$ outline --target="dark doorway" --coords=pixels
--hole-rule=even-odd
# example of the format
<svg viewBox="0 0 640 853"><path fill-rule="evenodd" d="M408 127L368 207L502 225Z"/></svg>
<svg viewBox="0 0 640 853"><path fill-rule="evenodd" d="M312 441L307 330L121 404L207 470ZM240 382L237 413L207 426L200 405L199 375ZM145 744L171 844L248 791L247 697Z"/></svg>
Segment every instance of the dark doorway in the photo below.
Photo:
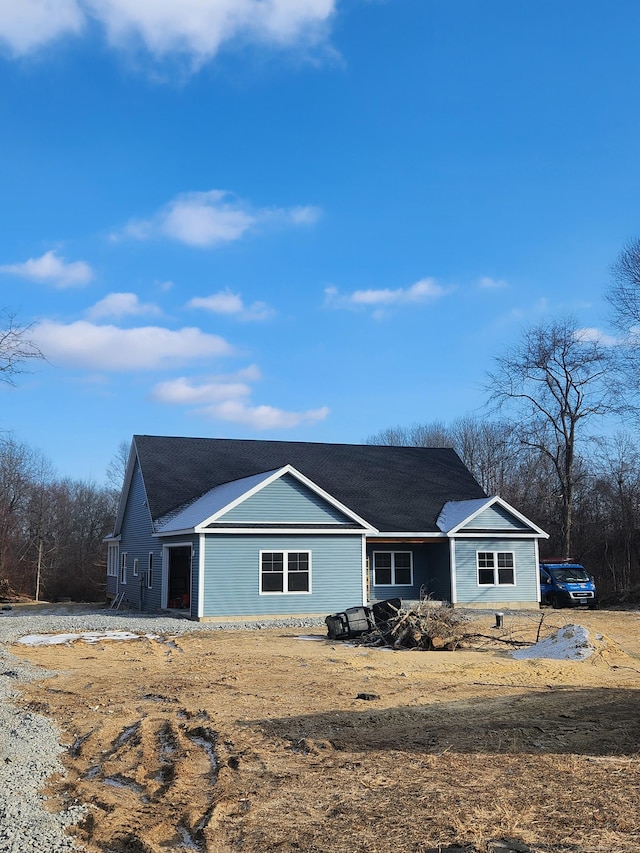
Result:
<svg viewBox="0 0 640 853"><path fill-rule="evenodd" d="M177 609L189 609L190 605L191 575L191 563L192 551L191 546L168 547L169 558L168 567L168 608Z"/></svg>

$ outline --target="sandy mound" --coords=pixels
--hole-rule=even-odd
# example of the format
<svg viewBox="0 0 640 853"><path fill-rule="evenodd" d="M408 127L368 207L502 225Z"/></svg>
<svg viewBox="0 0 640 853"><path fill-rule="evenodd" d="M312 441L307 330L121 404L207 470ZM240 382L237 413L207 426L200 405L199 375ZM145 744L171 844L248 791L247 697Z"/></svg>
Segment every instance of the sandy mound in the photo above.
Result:
<svg viewBox="0 0 640 853"><path fill-rule="evenodd" d="M511 655L517 659L535 659L540 658L560 660L585 660L597 652L599 656L608 657L626 656L617 643L599 632L590 632L585 626L570 624L561 628L550 636L527 648L516 650Z"/></svg>
<svg viewBox="0 0 640 853"><path fill-rule="evenodd" d="M514 651L512 656L517 659L538 658L543 658L565 660L581 660L590 657L596 649L587 628L579 625L566 625L550 636L540 641L531 647ZM602 635L596 633L595 641L603 641Z"/></svg>

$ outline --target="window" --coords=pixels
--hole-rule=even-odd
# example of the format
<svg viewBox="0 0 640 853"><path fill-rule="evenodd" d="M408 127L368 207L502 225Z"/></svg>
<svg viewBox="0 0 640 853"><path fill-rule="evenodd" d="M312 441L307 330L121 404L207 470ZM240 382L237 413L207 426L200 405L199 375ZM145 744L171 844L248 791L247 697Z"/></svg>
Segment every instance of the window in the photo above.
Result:
<svg viewBox="0 0 640 853"><path fill-rule="evenodd" d="M120 578L120 584L127 584L127 553L125 552L121 555Z"/></svg>
<svg viewBox="0 0 640 853"><path fill-rule="evenodd" d="M479 586L515 585L515 561L513 552L477 552L478 582Z"/></svg>
<svg viewBox="0 0 640 853"><path fill-rule="evenodd" d="M288 551L268 552L260 553L260 594L307 593L311 592L311 552L305 551Z"/></svg>
<svg viewBox="0 0 640 853"><path fill-rule="evenodd" d="M107 575L111 577L117 577L118 573L119 555L119 547L116 545L111 545L108 547L107 568Z"/></svg>
<svg viewBox="0 0 640 853"><path fill-rule="evenodd" d="M148 560L147 581L147 587L152 589L153 581L153 552L149 552Z"/></svg>
<svg viewBox="0 0 640 853"><path fill-rule="evenodd" d="M374 572L374 585L379 586L393 585L396 586L411 586L413 582L412 571L412 552L374 552L373 556Z"/></svg>
<svg viewBox="0 0 640 853"><path fill-rule="evenodd" d="M139 573L139 560L135 557L133 564L133 575L134 577L138 577Z"/></svg>

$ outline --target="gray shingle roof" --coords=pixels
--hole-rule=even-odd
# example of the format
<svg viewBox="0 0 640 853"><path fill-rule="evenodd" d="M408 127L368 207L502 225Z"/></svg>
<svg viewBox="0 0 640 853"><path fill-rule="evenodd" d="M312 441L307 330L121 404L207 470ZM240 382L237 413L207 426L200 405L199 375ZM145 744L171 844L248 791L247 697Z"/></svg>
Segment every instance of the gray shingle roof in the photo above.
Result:
<svg viewBox="0 0 640 853"><path fill-rule="evenodd" d="M453 450L446 448L427 448L275 441L172 437L138 435L134 438L140 462L151 514L154 521L197 498L218 485L276 469L289 464L382 532L438 532L437 519L446 501L467 500L486 497L485 493Z"/></svg>

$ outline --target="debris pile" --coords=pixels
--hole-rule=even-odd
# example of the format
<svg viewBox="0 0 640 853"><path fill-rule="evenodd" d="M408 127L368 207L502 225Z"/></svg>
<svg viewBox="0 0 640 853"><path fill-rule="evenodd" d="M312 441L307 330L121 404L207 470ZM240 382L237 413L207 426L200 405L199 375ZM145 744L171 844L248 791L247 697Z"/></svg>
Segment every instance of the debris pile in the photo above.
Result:
<svg viewBox="0 0 640 853"><path fill-rule="evenodd" d="M376 621L375 629L360 638L358 642L376 647L384 645L394 648L404 648L422 650L456 650L466 635L467 619L460 611L448 606L434 605L429 599L424 599L411 609L406 610L399 608L395 614L383 621Z"/></svg>
<svg viewBox="0 0 640 853"><path fill-rule="evenodd" d="M12 587L8 579L4 578L0 578L0 603L12 603L26 598L18 594Z"/></svg>
<svg viewBox="0 0 640 853"><path fill-rule="evenodd" d="M331 639L347 639L369 646L423 650L455 650L466 636L467 618L459 611L451 607L436 605L426 598L410 609L403 608L399 598L376 603L372 608L352 608L344 613L331 615L326 621Z"/></svg>

